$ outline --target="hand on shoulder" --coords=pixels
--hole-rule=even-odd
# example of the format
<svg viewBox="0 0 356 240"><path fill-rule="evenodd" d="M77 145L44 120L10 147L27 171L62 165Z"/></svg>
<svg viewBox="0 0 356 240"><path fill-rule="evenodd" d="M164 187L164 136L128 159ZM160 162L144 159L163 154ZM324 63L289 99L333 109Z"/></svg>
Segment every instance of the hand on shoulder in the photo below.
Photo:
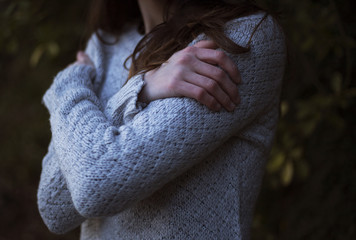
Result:
<svg viewBox="0 0 356 240"><path fill-rule="evenodd" d="M212 110L216 111L220 111L222 107L229 111L233 111L240 100L237 85L241 80L239 72L235 63L222 51L216 50L218 47L214 42L205 40L197 43L173 54L166 63L162 64L159 68L150 71L145 74L145 85L139 95L139 100L146 103L159 99L174 97L187 97L192 98L205 105Z"/></svg>

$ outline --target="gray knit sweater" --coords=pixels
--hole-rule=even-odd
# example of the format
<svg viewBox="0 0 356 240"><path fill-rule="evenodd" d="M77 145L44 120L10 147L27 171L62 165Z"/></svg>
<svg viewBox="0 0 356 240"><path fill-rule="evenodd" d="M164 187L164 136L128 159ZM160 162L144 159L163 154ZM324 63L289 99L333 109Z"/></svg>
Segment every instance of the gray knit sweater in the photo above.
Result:
<svg viewBox="0 0 356 240"><path fill-rule="evenodd" d="M144 107L136 99L143 85L142 75L134 76L124 85L128 72L122 65L141 37L134 28L128 28L115 45L105 45L93 36L89 42L86 51L95 63L95 68L84 65L73 65L60 72L44 96L43 101L49 111L52 136L47 155L43 158L43 167L38 193L38 204L40 213L45 223L52 232L64 233L81 225L81 239L115 240L120 239L248 239L254 206L259 190L266 160L270 150L278 117L279 96L285 61L285 49L283 33L272 17L266 17L252 37L250 52L243 54L230 56L236 63L242 75L242 83L238 86L242 101L233 112L212 112L208 108L189 98L171 98L154 101ZM256 25L260 22L264 14L260 13L230 21L226 26L226 34L239 45L246 46ZM192 44L206 37L202 33Z"/></svg>

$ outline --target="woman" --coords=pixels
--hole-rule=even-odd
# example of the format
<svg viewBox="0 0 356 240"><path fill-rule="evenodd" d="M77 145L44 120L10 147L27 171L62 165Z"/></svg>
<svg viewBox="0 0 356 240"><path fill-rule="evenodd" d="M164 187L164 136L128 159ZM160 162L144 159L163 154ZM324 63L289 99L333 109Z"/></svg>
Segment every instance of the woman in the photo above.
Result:
<svg viewBox="0 0 356 240"><path fill-rule="evenodd" d="M260 186L264 165L270 149L277 121L280 89L285 61L284 37L280 28L273 18L249 1L195 0L181 0L173 1L157 0L113 1L98 1L94 7L94 19L96 34L90 39L85 53L78 53L77 62L58 74L43 100L50 113L52 137L48 152L43 161L43 167L38 194L38 204L41 215L49 229L56 233L63 233L81 225L81 239L248 239L254 206ZM137 19L143 21L143 26L137 30ZM242 78L238 92L236 84ZM125 63L130 66L130 71L124 68ZM133 5L123 9L124 4Z"/></svg>

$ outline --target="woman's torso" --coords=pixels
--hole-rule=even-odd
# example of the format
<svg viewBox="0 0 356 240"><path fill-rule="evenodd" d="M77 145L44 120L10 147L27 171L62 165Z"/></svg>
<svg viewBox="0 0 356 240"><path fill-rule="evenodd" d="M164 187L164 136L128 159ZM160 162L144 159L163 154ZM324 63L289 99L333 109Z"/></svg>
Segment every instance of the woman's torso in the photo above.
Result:
<svg viewBox="0 0 356 240"><path fill-rule="evenodd" d="M139 202L133 202L131 207L114 216L94 219L89 219L82 224L81 239L199 239L243 239L248 238L253 212L253 206L256 200L263 174L264 165L272 140L278 116L278 96L275 96L270 108L242 131L225 142L207 158L182 175L172 181L148 198ZM113 95L120 89L127 79L128 71L123 65L125 60L131 53L142 36L132 27L128 32L123 35L116 44L103 47L104 56L102 65L104 74L102 83L97 89L97 93L104 107ZM246 42L252 31L242 24L241 43ZM249 23L257 24L264 14L257 14L252 17L247 17ZM249 73L241 69L243 75ZM237 34L233 32L229 34Z"/></svg>

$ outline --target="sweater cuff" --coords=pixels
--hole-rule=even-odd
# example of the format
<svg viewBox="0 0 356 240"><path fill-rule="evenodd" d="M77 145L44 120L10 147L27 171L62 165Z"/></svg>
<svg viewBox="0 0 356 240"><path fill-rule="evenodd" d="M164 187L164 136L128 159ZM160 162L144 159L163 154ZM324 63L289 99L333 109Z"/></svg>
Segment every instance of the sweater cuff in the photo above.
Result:
<svg viewBox="0 0 356 240"><path fill-rule="evenodd" d="M96 72L94 67L89 65L81 64L73 64L68 67L57 74L50 88L46 92L43 97L42 102L46 106L50 113L54 111L58 107L59 99L69 88L78 87L83 87L93 89L93 84L92 82L95 77Z"/></svg>
<svg viewBox="0 0 356 240"><path fill-rule="evenodd" d="M141 111L146 105L146 104L138 101L138 95L142 89L144 85L143 74L140 74L133 77L109 100L105 109L105 115L111 120L113 124L119 126L127 123L131 121L137 113Z"/></svg>

